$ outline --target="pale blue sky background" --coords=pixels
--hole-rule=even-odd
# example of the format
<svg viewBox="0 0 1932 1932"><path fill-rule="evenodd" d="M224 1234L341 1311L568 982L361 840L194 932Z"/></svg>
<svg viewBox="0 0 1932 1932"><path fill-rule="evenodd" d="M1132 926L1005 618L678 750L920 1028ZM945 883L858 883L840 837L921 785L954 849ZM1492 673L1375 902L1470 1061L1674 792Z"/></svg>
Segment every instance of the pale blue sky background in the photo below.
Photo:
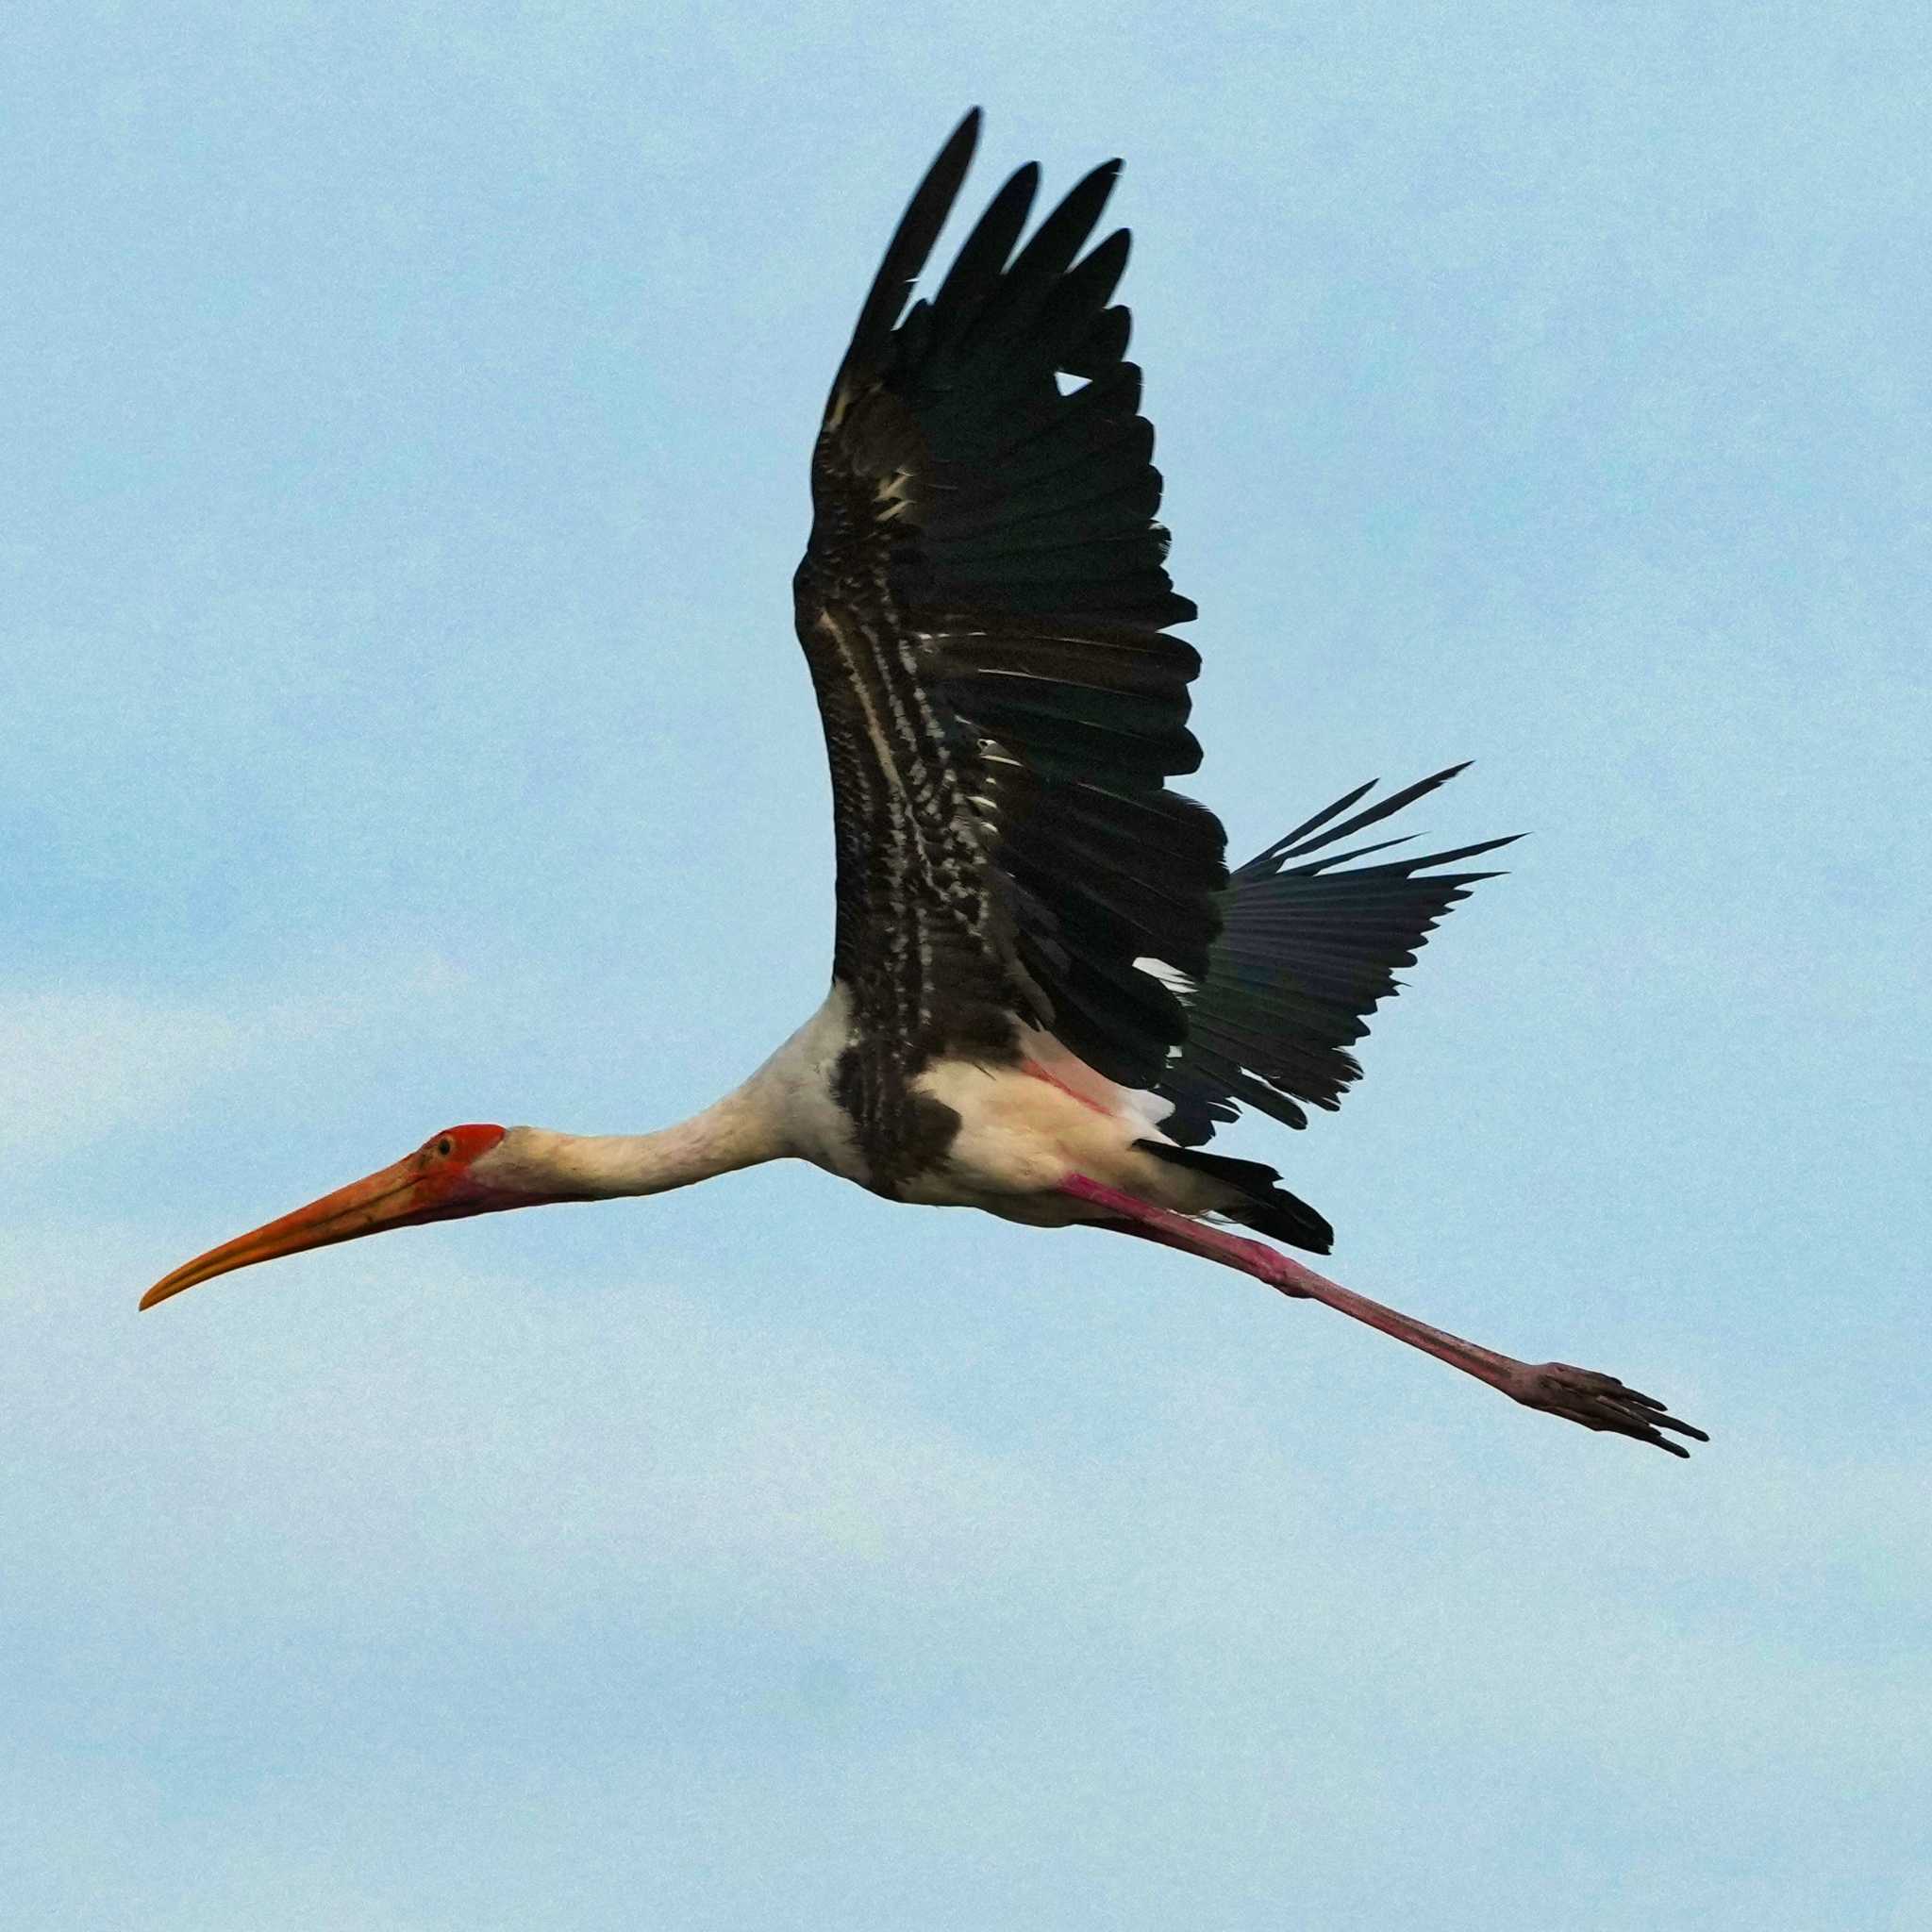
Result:
<svg viewBox="0 0 1932 1932"><path fill-rule="evenodd" d="M0 1891L8 1926L203 1932L494 1932L494 1928L1470 1929L1918 1928L1932 1922L1925 1213L1929 27L1919 5L830 7L192 5L12 1L0 24L0 533L5 890L0 895ZM1058 186L1114 152L1180 585L1201 602L1203 790L1248 851L1355 781L1478 760L1418 822L1441 839L1535 832L1437 941L1369 1045L1367 1084L1309 1133L1239 1132L1339 1224L1338 1275L1497 1346L1623 1373L1716 1434L1690 1465L1534 1417L1363 1330L1172 1255L888 1208L804 1169L765 1171L665 1200L422 1229L219 1283L137 1321L138 1292L189 1253L391 1158L450 1119L638 1128L689 1110L752 1066L821 994L831 926L824 774L788 609L815 412L878 252L919 170L970 101L990 112L975 197L1035 155Z"/></svg>

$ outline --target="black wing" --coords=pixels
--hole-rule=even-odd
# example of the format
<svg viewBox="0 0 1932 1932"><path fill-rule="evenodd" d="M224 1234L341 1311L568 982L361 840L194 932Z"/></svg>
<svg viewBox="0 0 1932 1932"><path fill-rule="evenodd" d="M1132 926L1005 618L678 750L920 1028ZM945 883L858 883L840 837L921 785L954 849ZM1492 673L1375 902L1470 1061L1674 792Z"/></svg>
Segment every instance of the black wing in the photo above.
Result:
<svg viewBox="0 0 1932 1932"><path fill-rule="evenodd" d="M1431 854L1338 870L1348 861L1405 841L1400 839L1308 858L1394 813L1464 769L1461 765L1424 779L1335 824L1373 788L1363 785L1306 822L1233 874L1223 899L1224 928L1212 947L1205 976L1178 988L1189 1010L1186 1044L1158 1087L1175 1105L1162 1130L1186 1146L1203 1143L1245 1103L1295 1128L1307 1124L1303 1103L1332 1110L1362 1069L1348 1048L1368 1032L1368 1014L1399 988L1393 970L1409 965L1441 917L1491 872L1436 873L1429 870L1512 843L1508 836Z"/></svg>
<svg viewBox="0 0 1932 1932"><path fill-rule="evenodd" d="M1187 1024L1173 991L1133 963L1148 956L1204 975L1226 875L1219 820L1164 787L1200 758L1186 723L1198 654L1163 629L1195 612L1171 587L1139 368L1124 359L1130 319L1110 300L1128 254L1124 229L1084 250L1119 171L1112 161L1086 175L1015 253L1036 192L1038 167L1021 168L991 201L932 299L906 303L961 184L978 131L977 109L955 132L912 198L881 266L831 391L812 463L814 528L794 582L796 619L824 720L833 780L838 867L835 977L851 991L863 1034L892 1044L903 1070L943 1049L1010 1041L1014 1013L1046 1027L1102 1074L1135 1087L1153 1085Z"/></svg>

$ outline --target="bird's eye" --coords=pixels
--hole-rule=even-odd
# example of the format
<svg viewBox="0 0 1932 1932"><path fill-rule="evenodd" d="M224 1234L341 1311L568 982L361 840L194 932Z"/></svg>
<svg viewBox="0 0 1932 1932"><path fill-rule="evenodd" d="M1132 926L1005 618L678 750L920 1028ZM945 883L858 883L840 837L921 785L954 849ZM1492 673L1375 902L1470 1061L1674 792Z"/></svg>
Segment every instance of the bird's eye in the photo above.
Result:
<svg viewBox="0 0 1932 1932"><path fill-rule="evenodd" d="M453 1142L451 1137L446 1135L440 1138L435 1144L435 1151L439 1157L446 1158L450 1156L453 1151Z"/></svg>

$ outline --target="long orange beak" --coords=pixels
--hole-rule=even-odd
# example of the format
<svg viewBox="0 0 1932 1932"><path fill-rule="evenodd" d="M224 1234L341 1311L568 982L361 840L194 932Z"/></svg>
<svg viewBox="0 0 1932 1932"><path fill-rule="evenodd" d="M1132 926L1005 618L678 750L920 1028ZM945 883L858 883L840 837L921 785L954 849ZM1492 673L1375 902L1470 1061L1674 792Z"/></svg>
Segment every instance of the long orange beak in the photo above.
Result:
<svg viewBox="0 0 1932 1932"><path fill-rule="evenodd" d="M188 1289L224 1274L275 1258L393 1228L527 1204L527 1197L506 1195L469 1181L464 1160L436 1159L434 1150L425 1148L392 1165L212 1249L166 1275L143 1295L139 1306L144 1310Z"/></svg>

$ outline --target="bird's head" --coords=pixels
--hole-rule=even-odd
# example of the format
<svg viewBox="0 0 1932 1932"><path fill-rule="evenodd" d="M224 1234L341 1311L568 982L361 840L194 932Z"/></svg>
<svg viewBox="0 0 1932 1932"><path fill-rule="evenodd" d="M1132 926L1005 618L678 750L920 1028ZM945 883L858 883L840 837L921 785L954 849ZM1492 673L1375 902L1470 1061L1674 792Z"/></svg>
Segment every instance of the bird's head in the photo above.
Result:
<svg viewBox="0 0 1932 1932"><path fill-rule="evenodd" d="M205 1253L162 1278L140 1301L143 1309L219 1274L267 1260L386 1230L558 1200L558 1193L538 1191L534 1176L518 1155L521 1131L485 1123L446 1127L397 1162Z"/></svg>

